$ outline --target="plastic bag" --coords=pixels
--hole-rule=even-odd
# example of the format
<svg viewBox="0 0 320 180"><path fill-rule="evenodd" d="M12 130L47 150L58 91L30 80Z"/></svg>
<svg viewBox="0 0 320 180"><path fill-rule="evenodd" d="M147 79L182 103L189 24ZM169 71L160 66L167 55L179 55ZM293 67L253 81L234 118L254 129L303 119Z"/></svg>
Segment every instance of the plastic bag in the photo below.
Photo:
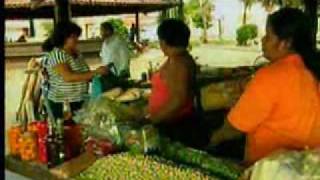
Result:
<svg viewBox="0 0 320 180"><path fill-rule="evenodd" d="M111 140L113 144L120 148L130 149L136 152L140 152L145 153L152 151L157 148L158 136L158 131L151 125L145 126L138 121L140 117L140 113L134 110L138 106L143 106L143 104L131 105L122 104L111 100L105 97L99 97L98 99L94 99L90 101L85 105L83 109L78 112L74 118L75 121L84 125L84 137L90 136L100 138L107 138Z"/></svg>
<svg viewBox="0 0 320 180"><path fill-rule="evenodd" d="M91 90L92 90L91 94L91 98L98 98L102 93L115 87L118 85L116 76L113 75L113 74L109 74L106 76L96 76L92 79Z"/></svg>
<svg viewBox="0 0 320 180"><path fill-rule="evenodd" d="M320 149L314 149L316 150L294 151L287 151L285 150L279 151L257 162L250 168L245 172L244 176L248 177L242 179L257 180L283 180L287 179L302 180L320 180Z"/></svg>

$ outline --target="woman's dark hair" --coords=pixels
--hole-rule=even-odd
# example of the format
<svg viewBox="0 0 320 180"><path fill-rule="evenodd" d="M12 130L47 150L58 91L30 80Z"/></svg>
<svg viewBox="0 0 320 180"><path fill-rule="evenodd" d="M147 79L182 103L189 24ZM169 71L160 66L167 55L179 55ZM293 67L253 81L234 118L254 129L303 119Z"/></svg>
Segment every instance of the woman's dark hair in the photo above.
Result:
<svg viewBox="0 0 320 180"><path fill-rule="evenodd" d="M157 32L159 39L164 41L165 42L169 45L175 47L180 47L187 48L189 43L190 34L190 30L188 26L182 21L177 19L166 19L168 20L164 20L159 26L157 30Z"/></svg>
<svg viewBox="0 0 320 180"><path fill-rule="evenodd" d="M320 79L320 62L318 56L317 50L314 44L312 33L312 26L310 20L305 13L298 9L290 8L284 8L268 16L267 24L273 31L278 38L282 40L288 40L291 44L291 48L296 52L302 57L307 68L315 75L317 79Z"/></svg>
<svg viewBox="0 0 320 180"><path fill-rule="evenodd" d="M111 32L112 33L114 33L114 29L112 24L109 22L105 22L101 24L101 27L105 30L107 30Z"/></svg>
<svg viewBox="0 0 320 180"><path fill-rule="evenodd" d="M54 47L53 43L51 38L50 37L46 39L43 43L41 47L43 52L47 52L51 51Z"/></svg>
<svg viewBox="0 0 320 180"><path fill-rule="evenodd" d="M50 46L46 46L51 48L56 47L62 47L64 44L67 38L68 38L72 35L80 36L82 32L82 29L76 24L72 22L60 22L62 23L57 23L54 28L54 30L51 36L47 40L46 44Z"/></svg>

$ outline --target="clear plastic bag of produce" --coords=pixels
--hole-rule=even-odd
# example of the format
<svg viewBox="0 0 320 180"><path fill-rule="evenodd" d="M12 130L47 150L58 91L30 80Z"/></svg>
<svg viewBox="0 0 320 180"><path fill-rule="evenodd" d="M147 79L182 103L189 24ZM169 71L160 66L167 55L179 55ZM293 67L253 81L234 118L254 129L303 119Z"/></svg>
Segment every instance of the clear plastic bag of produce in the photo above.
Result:
<svg viewBox="0 0 320 180"><path fill-rule="evenodd" d="M245 172L242 179L251 180L282 180L286 179L303 180L320 180L320 149L313 149L315 150L296 151L292 151L282 150L275 153L257 162L250 168Z"/></svg>
<svg viewBox="0 0 320 180"><path fill-rule="evenodd" d="M158 134L157 130L150 125L146 125L139 123L138 118L140 118L140 110L137 111L137 106L122 104L104 97L101 97L97 99L91 100L85 105L83 109L78 112L74 118L76 122L81 123L85 128L85 137L90 136L100 138L107 138L111 140L115 145L119 147L123 147L127 149L132 149L139 152L148 152L157 149L158 139ZM142 106L139 103L138 106Z"/></svg>

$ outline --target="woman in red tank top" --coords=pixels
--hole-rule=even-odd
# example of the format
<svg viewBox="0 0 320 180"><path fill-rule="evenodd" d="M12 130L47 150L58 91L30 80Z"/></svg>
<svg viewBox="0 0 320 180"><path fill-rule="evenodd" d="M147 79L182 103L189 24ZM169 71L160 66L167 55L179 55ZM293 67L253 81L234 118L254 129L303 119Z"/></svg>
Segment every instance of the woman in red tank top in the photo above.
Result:
<svg viewBox="0 0 320 180"><path fill-rule="evenodd" d="M152 80L152 92L149 101L149 116L148 118L152 123L157 124L164 129L166 134L178 140L184 141L195 141L200 142L199 138L188 136L189 135L195 136L197 132L191 132L196 130L197 124L200 124L196 117L193 104L194 98L194 93L196 70L196 65L192 57L187 50L189 42L190 32L189 28L180 20L169 19L162 22L158 28L158 35L161 49L168 58L160 70L153 75ZM185 142L191 146L192 143Z"/></svg>

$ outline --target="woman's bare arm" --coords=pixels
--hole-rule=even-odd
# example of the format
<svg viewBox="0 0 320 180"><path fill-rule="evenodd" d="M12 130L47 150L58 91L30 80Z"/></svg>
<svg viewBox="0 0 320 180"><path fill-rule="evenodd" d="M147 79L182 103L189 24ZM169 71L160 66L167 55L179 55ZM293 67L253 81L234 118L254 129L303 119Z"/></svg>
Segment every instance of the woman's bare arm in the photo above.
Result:
<svg viewBox="0 0 320 180"><path fill-rule="evenodd" d="M72 71L68 64L59 64L54 67L54 70L62 76L65 82L87 82L91 80L96 74L103 74L102 71L103 71L102 68L98 68L98 69L94 71L90 71L81 73L77 73Z"/></svg>

